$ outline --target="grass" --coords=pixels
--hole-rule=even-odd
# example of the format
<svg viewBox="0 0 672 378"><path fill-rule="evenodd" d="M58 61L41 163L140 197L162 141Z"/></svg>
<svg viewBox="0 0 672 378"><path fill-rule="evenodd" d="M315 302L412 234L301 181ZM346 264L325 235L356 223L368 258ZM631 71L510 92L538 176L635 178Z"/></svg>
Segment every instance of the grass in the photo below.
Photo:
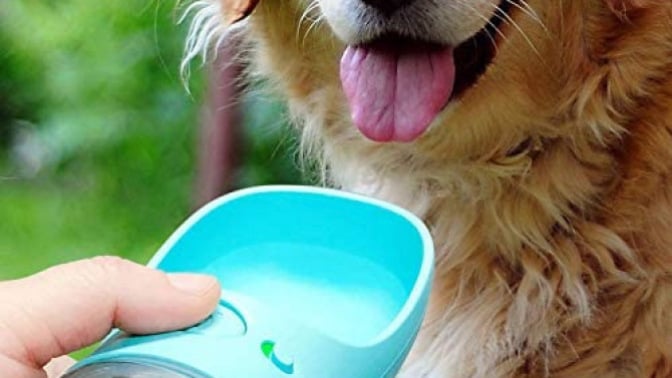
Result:
<svg viewBox="0 0 672 378"><path fill-rule="evenodd" d="M115 254L141 263L145 263L166 237L188 214L188 198L169 207L154 207L156 200L139 197L129 199L123 204L116 201L102 188L66 187L47 182L41 184L16 182L2 185L0 199L0 252L0 280L13 279L34 273L52 265L103 254Z"/></svg>

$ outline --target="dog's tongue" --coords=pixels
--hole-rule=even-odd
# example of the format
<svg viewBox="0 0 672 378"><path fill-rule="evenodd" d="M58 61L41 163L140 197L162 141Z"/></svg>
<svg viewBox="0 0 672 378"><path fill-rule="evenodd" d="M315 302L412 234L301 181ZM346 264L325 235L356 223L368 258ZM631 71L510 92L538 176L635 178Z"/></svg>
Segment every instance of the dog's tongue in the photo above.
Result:
<svg viewBox="0 0 672 378"><path fill-rule="evenodd" d="M352 118L355 124L366 137L378 142L409 142L418 138L429 126L449 100L452 94L455 77L455 67L452 48L443 48L407 49L386 47L348 47L341 60L340 74L343 88L349 103Z"/></svg>

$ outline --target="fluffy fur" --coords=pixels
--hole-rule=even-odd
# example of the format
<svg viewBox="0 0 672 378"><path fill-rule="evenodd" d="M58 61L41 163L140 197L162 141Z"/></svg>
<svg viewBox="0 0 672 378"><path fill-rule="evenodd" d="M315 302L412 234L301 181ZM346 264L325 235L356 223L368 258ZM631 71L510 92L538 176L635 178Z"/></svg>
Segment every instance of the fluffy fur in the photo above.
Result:
<svg viewBox="0 0 672 378"><path fill-rule="evenodd" d="M301 0L262 0L252 16L240 26L249 45L252 74L266 77L286 100L303 137L304 150L320 161L329 184L395 202L416 212L431 226L438 253L436 282L425 324L402 376L416 377L672 377L672 2L667 0L529 0L511 12L511 20L503 24L496 57L478 83L444 111L421 140L406 144L380 144L367 141L352 125L338 75L338 62L345 46L324 21L317 3ZM221 25L215 22L219 0L203 1L189 44L190 58L213 39Z"/></svg>

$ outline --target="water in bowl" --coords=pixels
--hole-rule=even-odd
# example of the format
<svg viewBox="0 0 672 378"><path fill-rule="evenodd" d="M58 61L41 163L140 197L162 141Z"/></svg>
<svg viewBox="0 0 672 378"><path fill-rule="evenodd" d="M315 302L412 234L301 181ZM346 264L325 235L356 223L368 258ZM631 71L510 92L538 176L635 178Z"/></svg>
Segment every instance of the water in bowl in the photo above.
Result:
<svg viewBox="0 0 672 378"><path fill-rule="evenodd" d="M363 257L318 246L282 243L268 243L249 247L229 252L208 267L206 272L217 276L226 290L242 293L258 300L275 312L294 318L344 343L364 344L378 335L396 317L409 294L397 277L383 267Z"/></svg>

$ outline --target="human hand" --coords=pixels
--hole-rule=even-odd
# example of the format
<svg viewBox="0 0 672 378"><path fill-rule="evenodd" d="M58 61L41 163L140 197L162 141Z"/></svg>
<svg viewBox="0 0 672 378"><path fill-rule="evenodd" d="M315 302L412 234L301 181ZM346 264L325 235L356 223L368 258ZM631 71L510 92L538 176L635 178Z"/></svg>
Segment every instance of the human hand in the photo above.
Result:
<svg viewBox="0 0 672 378"><path fill-rule="evenodd" d="M206 318L215 308L220 295L220 286L214 277L189 274L167 274L116 257L97 257L54 267L20 280L0 282L0 370L2 377L25 378L60 377L74 362L66 354L99 341L114 327L136 334L148 334L185 328Z"/></svg>

